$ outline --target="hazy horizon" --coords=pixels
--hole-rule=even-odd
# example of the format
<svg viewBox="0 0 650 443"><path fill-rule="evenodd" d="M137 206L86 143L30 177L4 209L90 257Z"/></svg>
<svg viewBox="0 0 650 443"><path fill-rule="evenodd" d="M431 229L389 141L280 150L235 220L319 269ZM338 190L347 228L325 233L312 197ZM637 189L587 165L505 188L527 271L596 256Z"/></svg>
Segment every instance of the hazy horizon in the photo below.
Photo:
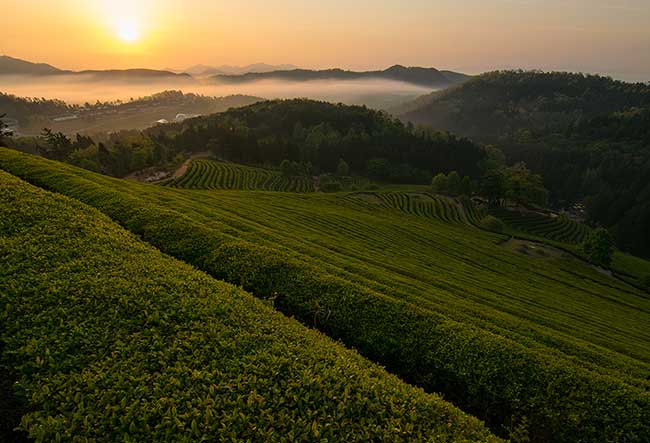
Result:
<svg viewBox="0 0 650 443"><path fill-rule="evenodd" d="M410 66L428 66L474 74L497 69L537 69L597 73L628 81L650 81L650 9L643 0L626 0L614 5L604 0L539 1L535 0L501 0L493 2L441 0L435 3L415 0L406 7L396 0L342 2L337 0L323 4L305 4L296 0L282 0L271 4L257 0L244 4L208 3L197 0L101 0L97 1L61 0L55 3L36 0L5 0L5 16L12 18L0 30L0 52L15 57L73 70L115 68L185 69L193 65L247 65L260 62L272 64L291 64L309 69L339 68L355 70L383 69L394 64ZM47 4L56 5L57 14L53 14Z"/></svg>

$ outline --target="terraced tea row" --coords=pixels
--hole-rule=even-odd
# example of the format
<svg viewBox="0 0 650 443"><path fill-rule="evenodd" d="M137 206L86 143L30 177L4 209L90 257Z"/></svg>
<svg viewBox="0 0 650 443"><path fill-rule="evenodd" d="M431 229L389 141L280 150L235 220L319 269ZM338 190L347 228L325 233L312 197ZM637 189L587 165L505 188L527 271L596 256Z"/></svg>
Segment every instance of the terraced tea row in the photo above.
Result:
<svg viewBox="0 0 650 443"><path fill-rule="evenodd" d="M346 199L349 203L365 207L370 209L380 207L386 209L395 209L408 214L437 219L447 222L454 223L462 223L465 219L462 207L453 199L421 192L361 192L349 195Z"/></svg>
<svg viewBox="0 0 650 443"><path fill-rule="evenodd" d="M266 190L270 191L299 192L314 192L314 183L312 177L300 177L286 178L276 171L250 167L229 163L207 160L193 160L185 174L179 178L166 183L166 186L193 189Z"/></svg>
<svg viewBox="0 0 650 443"><path fill-rule="evenodd" d="M529 233L544 238L561 242L574 244L582 242L590 230L586 225L578 223L565 216L552 217L537 213L531 212L524 212L505 210L497 210L494 214L513 229Z"/></svg>
<svg viewBox="0 0 650 443"><path fill-rule="evenodd" d="M482 417L499 433L516 426L526 418L532 441L580 442L645 440L650 437L650 399L648 394L650 369L650 302L647 295L578 261L561 257L531 258L498 245L505 237L485 232L463 223L448 223L436 218L410 216L386 207L380 197L372 196L373 202L342 195L191 191L130 183L0 149L0 166L33 182L92 204L155 246L217 276L250 289L256 296L272 300L276 307L354 347L406 379L434 391L442 391L451 401Z"/></svg>
<svg viewBox="0 0 650 443"><path fill-rule="evenodd" d="M13 392L24 402L21 426L34 441L163 442L230 441L365 441L498 442L481 423L437 397L410 386L337 343L285 317L238 288L222 283L145 245L99 212L74 200L43 191L0 171L0 320L1 364L12 369L17 377ZM4 420L11 393L1 391L0 406Z"/></svg>

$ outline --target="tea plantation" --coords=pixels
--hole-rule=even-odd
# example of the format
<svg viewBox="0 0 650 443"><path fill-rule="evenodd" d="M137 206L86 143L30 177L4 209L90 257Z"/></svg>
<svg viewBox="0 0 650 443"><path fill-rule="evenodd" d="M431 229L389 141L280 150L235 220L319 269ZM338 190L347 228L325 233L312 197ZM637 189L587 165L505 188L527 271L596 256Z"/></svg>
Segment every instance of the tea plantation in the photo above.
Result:
<svg viewBox="0 0 650 443"><path fill-rule="evenodd" d="M501 435L526 435L534 442L625 442L650 441L650 295L571 256L529 257L502 246L507 237L473 227L481 215L444 198L395 193L288 194L284 193L185 190L126 182L13 151L0 150L0 168L39 186L65 194L97 208L149 244L216 277L242 286L279 310L338 339L413 384L444 395L447 400L486 421L490 428ZM635 261L635 268L643 268L648 262Z"/></svg>
<svg viewBox="0 0 650 443"><path fill-rule="evenodd" d="M219 281L146 245L100 212L70 198L48 193L0 170L0 318L1 364L15 376L12 392L2 392L0 410L6 412L10 401L21 405L23 415L19 426L35 441L159 442L238 441L367 441L498 442L481 423L436 396L410 386L332 340L280 314L242 290ZM11 436L0 433L8 442Z"/></svg>
<svg viewBox="0 0 650 443"><path fill-rule="evenodd" d="M515 211L503 210L497 210L494 214L514 229L552 240L568 243L581 243L585 238L589 232L586 226L570 219L565 216L552 217L533 212L525 213Z"/></svg>
<svg viewBox="0 0 650 443"><path fill-rule="evenodd" d="M314 192L314 182L312 177L297 177L289 178L285 177L279 172L265 169L249 167L235 164L208 160L193 160L185 174L177 179L167 182L166 186L194 189L223 189L260 190L294 192Z"/></svg>

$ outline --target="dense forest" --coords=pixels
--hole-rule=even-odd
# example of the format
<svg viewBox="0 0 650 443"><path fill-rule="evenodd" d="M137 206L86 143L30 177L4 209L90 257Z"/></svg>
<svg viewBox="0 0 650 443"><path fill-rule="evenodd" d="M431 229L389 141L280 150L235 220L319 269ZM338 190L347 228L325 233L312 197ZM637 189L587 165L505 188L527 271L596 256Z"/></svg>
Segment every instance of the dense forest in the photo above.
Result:
<svg viewBox="0 0 650 443"><path fill-rule="evenodd" d="M535 172L542 175L552 203L559 207L567 207L578 202L584 203L591 223L609 228L623 249L645 257L650 256L650 180L650 86L645 84L630 84L602 77L576 74L528 72L517 71L485 74L451 90L419 99L401 118L441 130L449 130L483 143L496 145L505 154L507 163L523 162Z"/></svg>
<svg viewBox="0 0 650 443"><path fill-rule="evenodd" d="M481 171L479 165L485 154L481 147L467 140L446 133L417 129L410 125L406 125L384 113L357 106L334 105L310 100L280 100L260 103L207 117L191 120L182 124L153 128L146 132L151 138L178 151L191 151L208 147L219 158L250 164L262 164L278 166L284 159L306 165L314 173L335 172L342 158L354 173L397 183L429 183L434 171L448 172L454 170L464 175L477 176Z"/></svg>

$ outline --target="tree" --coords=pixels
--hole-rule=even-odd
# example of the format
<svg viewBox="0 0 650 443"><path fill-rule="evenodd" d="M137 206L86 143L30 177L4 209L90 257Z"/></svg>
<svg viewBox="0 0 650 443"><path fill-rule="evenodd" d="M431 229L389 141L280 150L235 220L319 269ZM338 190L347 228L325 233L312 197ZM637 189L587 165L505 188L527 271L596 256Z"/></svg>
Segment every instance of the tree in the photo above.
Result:
<svg viewBox="0 0 650 443"><path fill-rule="evenodd" d="M511 167L502 169L501 172L504 176L506 196L507 198L520 204L534 204L542 207L547 206L549 197L548 191L544 188L542 178L540 175L532 173L523 162L519 162Z"/></svg>
<svg viewBox="0 0 650 443"><path fill-rule="evenodd" d="M41 137L45 139L45 145L39 147L43 155L48 158L60 161L65 161L71 153L73 149L72 141L64 134L60 132L54 133L50 128L45 128L42 132Z"/></svg>
<svg viewBox="0 0 650 443"><path fill-rule="evenodd" d="M431 185L433 193L445 194L448 190L448 181L447 177L444 173L440 173L433 177Z"/></svg>
<svg viewBox="0 0 650 443"><path fill-rule="evenodd" d="M504 177L501 172L492 172L482 178L480 184L481 192L488 200L490 207L500 207L505 196L505 188Z"/></svg>
<svg viewBox="0 0 650 443"><path fill-rule="evenodd" d="M113 160L112 156L110 152L104 144L100 142L98 146L97 160L99 165L100 171L104 174L111 175L113 167Z"/></svg>
<svg viewBox="0 0 650 443"><path fill-rule="evenodd" d="M468 197L472 195L473 188L473 184L471 179L469 176L465 176L461 182L460 189L460 194L464 196Z"/></svg>
<svg viewBox="0 0 650 443"><path fill-rule="evenodd" d="M451 195L456 195L460 194L461 190L461 179L459 175L456 171L453 171L447 175L447 192Z"/></svg>
<svg viewBox="0 0 650 443"><path fill-rule="evenodd" d="M348 164L342 159L340 159L337 168L337 175L343 177L345 177L349 175L350 169Z"/></svg>
<svg viewBox="0 0 650 443"><path fill-rule="evenodd" d="M368 161L366 166L367 172L370 177L374 179L383 180L387 179L389 175L390 166L388 160L384 158L373 158Z"/></svg>
<svg viewBox="0 0 650 443"><path fill-rule="evenodd" d="M504 153L499 149L492 145L488 145L483 148L484 156L483 160L481 162L481 169L487 173L499 170L505 167L506 161Z"/></svg>
<svg viewBox="0 0 650 443"><path fill-rule="evenodd" d="M283 176L284 176L288 178L292 176L292 171L291 162L287 159L286 159L281 162L280 167Z"/></svg>
<svg viewBox="0 0 650 443"><path fill-rule="evenodd" d="M8 129L8 127L2 118L6 117L6 114L1 114L0 117L0 145L4 144L5 142L5 137L10 137L14 134Z"/></svg>
<svg viewBox="0 0 650 443"><path fill-rule="evenodd" d="M613 239L608 231L602 227L590 232L582 244L582 249L589 261L594 265L608 267L611 263L614 247Z"/></svg>

